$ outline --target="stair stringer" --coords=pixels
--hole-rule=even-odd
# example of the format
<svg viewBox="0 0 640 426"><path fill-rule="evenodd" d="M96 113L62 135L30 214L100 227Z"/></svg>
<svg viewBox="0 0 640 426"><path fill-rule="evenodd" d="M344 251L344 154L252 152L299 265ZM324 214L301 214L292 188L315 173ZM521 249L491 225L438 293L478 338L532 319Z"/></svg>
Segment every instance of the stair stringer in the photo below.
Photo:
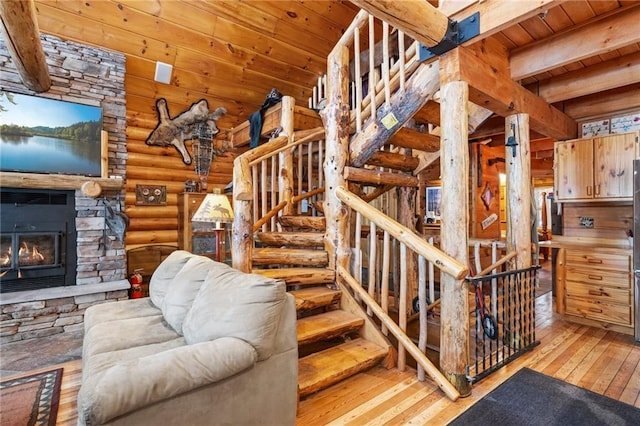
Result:
<svg viewBox="0 0 640 426"><path fill-rule="evenodd" d="M404 90L399 90L392 95L388 108L383 105L379 107L378 114L381 118L392 112L398 123L388 129L380 123L379 119L374 120L370 119L362 130L351 138L350 145L350 156L349 165L356 167L362 167L371 156L382 146L435 95L440 88L439 62L422 63L407 82Z"/></svg>
<svg viewBox="0 0 640 426"><path fill-rule="evenodd" d="M381 364L387 368L395 368L397 357L397 351L387 338L381 331L378 325L366 313L350 292L347 285L345 285L340 281L342 280L336 273L336 282L341 293L340 308L364 320L364 324L360 330L360 336L366 340L376 344L387 349L387 355Z"/></svg>

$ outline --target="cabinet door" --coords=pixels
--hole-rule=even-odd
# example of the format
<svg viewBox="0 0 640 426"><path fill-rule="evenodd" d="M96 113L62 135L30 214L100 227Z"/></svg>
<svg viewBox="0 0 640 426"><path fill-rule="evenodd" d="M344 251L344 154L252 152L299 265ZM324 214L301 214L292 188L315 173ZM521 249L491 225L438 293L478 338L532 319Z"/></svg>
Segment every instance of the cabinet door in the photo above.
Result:
<svg viewBox="0 0 640 426"><path fill-rule="evenodd" d="M555 177L554 181L556 188L556 196L558 200L590 199L593 198L593 143L591 139L585 139L587 140L559 142L555 144Z"/></svg>
<svg viewBox="0 0 640 426"><path fill-rule="evenodd" d="M595 198L632 198L633 194L633 160L635 157L635 133L628 133L599 137L594 139L594 190Z"/></svg>

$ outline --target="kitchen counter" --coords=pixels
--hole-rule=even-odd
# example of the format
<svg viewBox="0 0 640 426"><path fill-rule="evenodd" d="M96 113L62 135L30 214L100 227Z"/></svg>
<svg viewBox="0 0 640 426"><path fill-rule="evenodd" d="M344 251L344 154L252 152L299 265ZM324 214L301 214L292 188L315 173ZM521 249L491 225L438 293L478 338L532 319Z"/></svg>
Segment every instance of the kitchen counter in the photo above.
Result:
<svg viewBox="0 0 640 426"><path fill-rule="evenodd" d="M594 238L566 237L557 235L553 235L551 240L538 242L540 247L575 249L587 249L592 248L607 253L631 255L632 253L632 243L630 243L628 239L604 239Z"/></svg>

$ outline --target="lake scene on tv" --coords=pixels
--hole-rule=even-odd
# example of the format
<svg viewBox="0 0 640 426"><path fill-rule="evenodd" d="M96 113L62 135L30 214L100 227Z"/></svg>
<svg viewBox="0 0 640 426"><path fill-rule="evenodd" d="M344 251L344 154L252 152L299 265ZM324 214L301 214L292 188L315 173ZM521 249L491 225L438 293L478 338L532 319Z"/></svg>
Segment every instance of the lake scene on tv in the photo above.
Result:
<svg viewBox="0 0 640 426"><path fill-rule="evenodd" d="M0 91L0 170L10 172L79 175L97 177L101 176L101 147L102 109L98 107L32 96Z"/></svg>

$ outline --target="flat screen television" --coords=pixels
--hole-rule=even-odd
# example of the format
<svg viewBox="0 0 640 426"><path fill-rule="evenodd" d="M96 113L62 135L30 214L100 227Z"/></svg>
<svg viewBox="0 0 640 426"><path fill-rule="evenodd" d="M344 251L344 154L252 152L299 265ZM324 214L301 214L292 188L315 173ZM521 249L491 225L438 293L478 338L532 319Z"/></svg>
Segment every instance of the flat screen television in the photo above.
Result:
<svg viewBox="0 0 640 426"><path fill-rule="evenodd" d="M77 175L95 177L101 177L101 148L102 108L88 105L8 92L0 90L0 170L14 172Z"/></svg>

